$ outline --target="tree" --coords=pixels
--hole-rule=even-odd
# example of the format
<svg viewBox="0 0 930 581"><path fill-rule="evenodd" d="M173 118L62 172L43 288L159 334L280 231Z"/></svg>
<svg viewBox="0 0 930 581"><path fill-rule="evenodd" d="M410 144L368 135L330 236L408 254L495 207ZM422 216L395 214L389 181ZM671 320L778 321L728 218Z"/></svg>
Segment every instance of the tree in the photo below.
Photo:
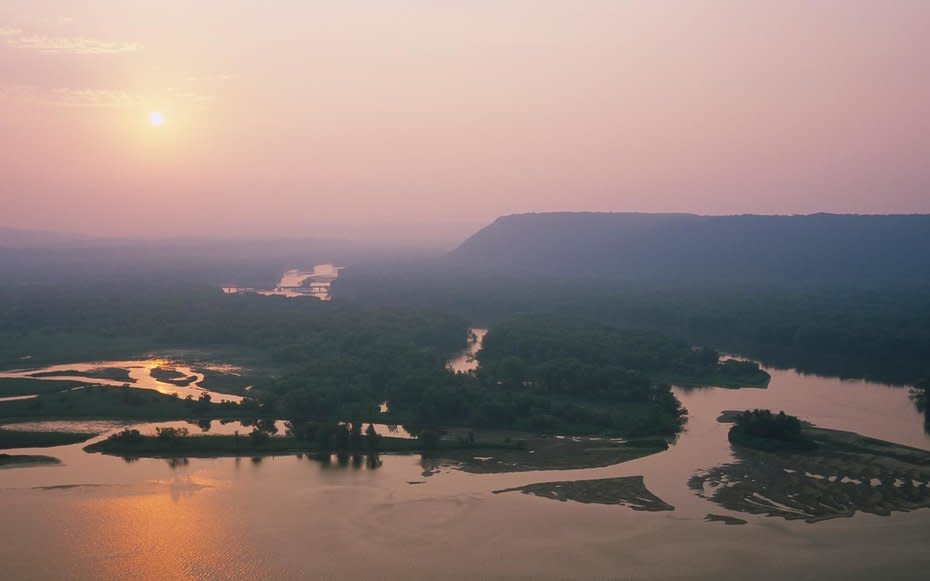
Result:
<svg viewBox="0 0 930 581"><path fill-rule="evenodd" d="M924 412L924 428L927 433L930 433L930 376L922 381L917 383L911 397L914 399L918 409Z"/></svg>
<svg viewBox="0 0 930 581"><path fill-rule="evenodd" d="M336 426L334 437L334 448L338 458L342 462L347 461L350 447L350 435L348 427L345 423L341 423Z"/></svg>
<svg viewBox="0 0 930 581"><path fill-rule="evenodd" d="M381 436L377 432L372 423L369 423L365 432L365 444L366 450L369 455L378 455L380 440Z"/></svg>
<svg viewBox="0 0 930 581"><path fill-rule="evenodd" d="M250 433L250 437L253 444L257 445L261 445L268 441L270 435L265 431L256 426Z"/></svg>
<svg viewBox="0 0 930 581"><path fill-rule="evenodd" d="M439 432L431 428L425 428L418 436L418 441L422 450L426 452L435 451L439 446L440 436Z"/></svg>
<svg viewBox="0 0 930 581"><path fill-rule="evenodd" d="M799 419L781 412L774 414L769 410L757 410L745 411L737 416L728 434L729 442L764 450L797 449L812 449L816 447L816 443L802 432L802 424Z"/></svg>
<svg viewBox="0 0 930 581"><path fill-rule="evenodd" d="M362 423L358 421L353 421L350 436L350 446L353 454L359 453L362 449Z"/></svg>
<svg viewBox="0 0 930 581"><path fill-rule="evenodd" d="M321 454L328 455L333 451L334 443L334 438L335 428L333 424L326 423L319 425L315 432L314 443L314 448Z"/></svg>
<svg viewBox="0 0 930 581"><path fill-rule="evenodd" d="M161 441L170 443L176 446L180 444L183 438L187 436L189 432L187 428L183 427L179 428L169 427L156 427L156 437Z"/></svg>
<svg viewBox="0 0 930 581"><path fill-rule="evenodd" d="M210 406L212 398L208 393L202 393L196 402L195 409L201 412L204 412L208 410Z"/></svg>
<svg viewBox="0 0 930 581"><path fill-rule="evenodd" d="M143 442L144 438L137 429L129 429L127 428L119 432L115 433L108 437L108 440L116 441L129 444L138 444Z"/></svg>

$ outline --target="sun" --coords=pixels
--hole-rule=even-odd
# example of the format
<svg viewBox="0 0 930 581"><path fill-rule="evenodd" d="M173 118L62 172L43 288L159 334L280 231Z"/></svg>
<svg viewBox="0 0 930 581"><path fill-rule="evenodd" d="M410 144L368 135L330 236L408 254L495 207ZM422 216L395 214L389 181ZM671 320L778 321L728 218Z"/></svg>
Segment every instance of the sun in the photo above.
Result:
<svg viewBox="0 0 930 581"><path fill-rule="evenodd" d="M165 120L164 115L160 112L155 111L149 114L149 121L150 125L155 126L160 126L164 124Z"/></svg>

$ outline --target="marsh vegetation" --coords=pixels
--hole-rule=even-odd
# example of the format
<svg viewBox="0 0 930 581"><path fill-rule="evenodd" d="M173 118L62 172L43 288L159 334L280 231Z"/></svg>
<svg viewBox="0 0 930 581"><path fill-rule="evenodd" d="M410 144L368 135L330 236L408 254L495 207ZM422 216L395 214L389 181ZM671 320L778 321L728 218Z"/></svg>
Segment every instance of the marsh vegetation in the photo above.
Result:
<svg viewBox="0 0 930 581"><path fill-rule="evenodd" d="M850 432L818 428L808 426L801 429L802 437L814 443L811 448L784 447L734 446L735 461L698 472L688 483L696 493L730 510L813 522L839 517L849 517L858 512L881 515L930 507L930 452L874 439ZM770 429L772 420L766 419L764 423Z"/></svg>
<svg viewBox="0 0 930 581"><path fill-rule="evenodd" d="M54 457L42 455L25 455L21 454L13 455L0 453L0 468L7 468L24 467L42 465L51 465L60 464L60 460Z"/></svg>
<svg viewBox="0 0 930 581"><path fill-rule="evenodd" d="M618 505L627 507L635 511L673 511L674 507L665 502L647 489L641 476L626 477L592 480L580 480L537 483L514 488L497 490L493 493L519 492L561 501L571 501L589 504Z"/></svg>
<svg viewBox="0 0 930 581"><path fill-rule="evenodd" d="M8 449L61 446L85 441L94 436L94 433L85 433L50 431L27 431L0 429L0 449Z"/></svg>

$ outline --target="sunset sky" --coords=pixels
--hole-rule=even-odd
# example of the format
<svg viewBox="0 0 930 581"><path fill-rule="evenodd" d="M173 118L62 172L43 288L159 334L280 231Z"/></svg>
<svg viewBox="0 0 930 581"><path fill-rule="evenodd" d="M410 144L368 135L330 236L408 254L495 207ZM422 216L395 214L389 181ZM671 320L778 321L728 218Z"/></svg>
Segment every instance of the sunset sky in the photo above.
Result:
<svg viewBox="0 0 930 581"><path fill-rule="evenodd" d="M930 3L925 0L787 0L679 1L515 0L163 1L91 0L68 2L5 0L0 4L0 225L126 236L311 234L320 225L431 222L484 222L506 213L555 210L680 211L701 213L930 212Z"/></svg>

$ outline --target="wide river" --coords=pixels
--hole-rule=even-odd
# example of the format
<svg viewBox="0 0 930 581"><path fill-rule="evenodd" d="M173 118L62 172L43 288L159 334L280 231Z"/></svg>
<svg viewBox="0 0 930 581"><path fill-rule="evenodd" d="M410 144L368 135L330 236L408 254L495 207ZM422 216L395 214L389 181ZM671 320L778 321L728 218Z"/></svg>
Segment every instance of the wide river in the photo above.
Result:
<svg viewBox="0 0 930 581"><path fill-rule="evenodd" d="M156 459L127 460L82 452L83 444L27 452L60 457L63 465L0 470L0 578L71 579L293 579L343 577L366 578L730 578L925 578L930 562L930 509L882 517L863 514L816 523L730 512L696 495L686 482L695 472L732 460L726 426L715 421L721 410L760 407L782 409L824 427L838 428L930 450L922 418L903 389L873 383L804 376L790 370L769 370L773 376L769 389L676 389L676 393L690 413L687 429L669 451L615 466L594 469L473 475L450 468L436 469L418 456L385 456L379 469L323 464L300 457L194 459L172 462ZM647 488L676 509L665 512L637 512L622 506L562 502L518 493L492 494L494 490L538 482L612 477L643 474ZM703 520L708 513L736 516L749 522L739 527Z"/></svg>

